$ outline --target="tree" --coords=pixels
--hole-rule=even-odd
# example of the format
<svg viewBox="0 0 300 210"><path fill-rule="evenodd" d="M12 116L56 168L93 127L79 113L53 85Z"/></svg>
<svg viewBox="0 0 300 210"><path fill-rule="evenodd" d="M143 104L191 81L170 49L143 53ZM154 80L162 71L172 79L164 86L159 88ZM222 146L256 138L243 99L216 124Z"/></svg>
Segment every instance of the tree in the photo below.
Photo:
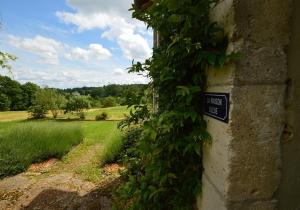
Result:
<svg viewBox="0 0 300 210"><path fill-rule="evenodd" d="M46 118L46 115L48 111L45 106L39 105L33 105L35 106L31 106L28 110L29 113L31 118L34 119L41 119Z"/></svg>
<svg viewBox="0 0 300 210"><path fill-rule="evenodd" d="M57 117L59 113L63 108L66 101L65 97L57 92L56 90L47 88L48 89L42 89L38 91L37 92L35 96L34 105L38 105L39 106L44 107L44 109L49 110L52 114L53 118L57 118Z"/></svg>
<svg viewBox="0 0 300 210"><path fill-rule="evenodd" d="M10 108L11 101L10 101L8 96L4 94L0 94L0 111L8 111Z"/></svg>
<svg viewBox="0 0 300 210"><path fill-rule="evenodd" d="M23 97L24 103L26 107L27 108L28 108L33 105L34 99L36 93L40 88L39 86L33 83L29 82L26 83L21 86L21 87L23 91Z"/></svg>
<svg viewBox="0 0 300 210"><path fill-rule="evenodd" d="M0 93L4 94L9 97L10 102L11 100L10 110L24 110L27 108L25 102L24 104L23 96L23 92L21 84L19 82L15 81L10 78L6 76L0 76Z"/></svg>
<svg viewBox="0 0 300 210"><path fill-rule="evenodd" d="M107 96L109 97L104 98L102 102L103 107L112 107L116 106L117 103L115 98L111 96Z"/></svg>
<svg viewBox="0 0 300 210"><path fill-rule="evenodd" d="M75 112L79 115L85 111L83 110L90 108L90 102L86 96L72 96L68 101L66 105L66 109L65 112Z"/></svg>
<svg viewBox="0 0 300 210"><path fill-rule="evenodd" d="M11 60L14 61L18 58L14 56L5 52L1 52L0 50L0 66L1 68L11 70L11 66L7 63Z"/></svg>

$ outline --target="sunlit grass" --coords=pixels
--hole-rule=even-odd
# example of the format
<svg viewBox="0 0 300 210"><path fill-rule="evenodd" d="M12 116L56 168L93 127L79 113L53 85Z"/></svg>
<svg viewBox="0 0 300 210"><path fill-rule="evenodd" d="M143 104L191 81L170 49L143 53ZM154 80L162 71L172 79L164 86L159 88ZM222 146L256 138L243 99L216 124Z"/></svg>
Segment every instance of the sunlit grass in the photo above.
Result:
<svg viewBox="0 0 300 210"><path fill-rule="evenodd" d="M2 129L0 135L0 177L16 174L26 170L32 163L39 162L53 157L60 158L68 152L75 145L79 144L83 139L83 133L81 127L78 125L74 124L51 122L22 122L14 125L6 123L6 126L11 125L8 129Z"/></svg>

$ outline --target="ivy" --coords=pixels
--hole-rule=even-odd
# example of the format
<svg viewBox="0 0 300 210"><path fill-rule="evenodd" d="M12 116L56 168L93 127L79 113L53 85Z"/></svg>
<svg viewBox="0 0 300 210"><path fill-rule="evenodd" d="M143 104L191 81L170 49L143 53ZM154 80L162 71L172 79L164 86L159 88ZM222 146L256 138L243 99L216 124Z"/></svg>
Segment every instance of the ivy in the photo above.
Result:
<svg viewBox="0 0 300 210"><path fill-rule="evenodd" d="M159 32L160 39L158 47L154 49L153 56L143 63L137 62L130 68L130 72L146 72L152 81L150 85L157 97L158 112L152 113L146 104L136 105L136 112L132 113L130 117L123 122L121 126L141 125L141 131L134 137L138 139L130 150L133 155L127 162L128 169L127 180L117 193L122 203L120 208L151 210L177 210L193 209L197 195L201 192L202 160L202 146L204 142L210 141L211 137L207 131L207 125L202 113L203 107L202 94L206 87L206 72L209 67L221 67L229 60L231 55L226 54L228 40L218 24L210 20L210 10L218 0L153 0L153 4L146 10L140 10L133 5L133 17L146 22L148 26Z"/></svg>

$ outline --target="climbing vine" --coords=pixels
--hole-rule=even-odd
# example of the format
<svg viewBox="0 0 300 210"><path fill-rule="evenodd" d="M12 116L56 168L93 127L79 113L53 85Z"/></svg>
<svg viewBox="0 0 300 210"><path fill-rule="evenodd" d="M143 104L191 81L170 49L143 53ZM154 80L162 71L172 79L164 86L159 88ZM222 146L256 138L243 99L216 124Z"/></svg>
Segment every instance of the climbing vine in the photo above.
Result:
<svg viewBox="0 0 300 210"><path fill-rule="evenodd" d="M143 63L137 62L130 68L130 72L146 72L151 79L151 85L157 97L158 110L152 114L145 102L135 106L136 110L129 118L122 122L121 126L131 126L135 128L129 140L133 142L130 150L130 156L127 160L128 171L126 175L127 179L117 193L120 200L124 201L121 208L150 210L179 210L192 209L197 195L201 192L202 160L202 147L203 143L210 140L210 136L207 130L207 125L202 113L203 105L202 94L206 87L206 72L209 67L221 67L233 56L225 54L228 42L221 27L210 19L210 10L218 0L153 0L151 6L147 9L140 9L133 5L133 17L146 22L148 26L159 32L159 46L154 49L153 56Z"/></svg>

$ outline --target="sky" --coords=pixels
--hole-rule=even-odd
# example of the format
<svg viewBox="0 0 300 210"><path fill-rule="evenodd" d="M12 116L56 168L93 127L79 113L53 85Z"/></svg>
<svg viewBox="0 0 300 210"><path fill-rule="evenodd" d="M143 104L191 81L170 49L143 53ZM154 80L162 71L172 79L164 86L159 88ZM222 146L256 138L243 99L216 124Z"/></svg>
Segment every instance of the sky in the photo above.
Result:
<svg viewBox="0 0 300 210"><path fill-rule="evenodd" d="M142 61L152 55L152 31L147 29L146 24L131 18L131 14L128 10L131 6L131 0L8 0L1 0L0 7L0 50L10 53L18 57L17 61L11 63L13 70L12 77L22 83L33 82L42 86L65 88L88 86L101 86L109 84L124 84L147 83L148 79L144 76L127 73L127 68L131 66L132 61ZM10 73L2 71L2 75Z"/></svg>

